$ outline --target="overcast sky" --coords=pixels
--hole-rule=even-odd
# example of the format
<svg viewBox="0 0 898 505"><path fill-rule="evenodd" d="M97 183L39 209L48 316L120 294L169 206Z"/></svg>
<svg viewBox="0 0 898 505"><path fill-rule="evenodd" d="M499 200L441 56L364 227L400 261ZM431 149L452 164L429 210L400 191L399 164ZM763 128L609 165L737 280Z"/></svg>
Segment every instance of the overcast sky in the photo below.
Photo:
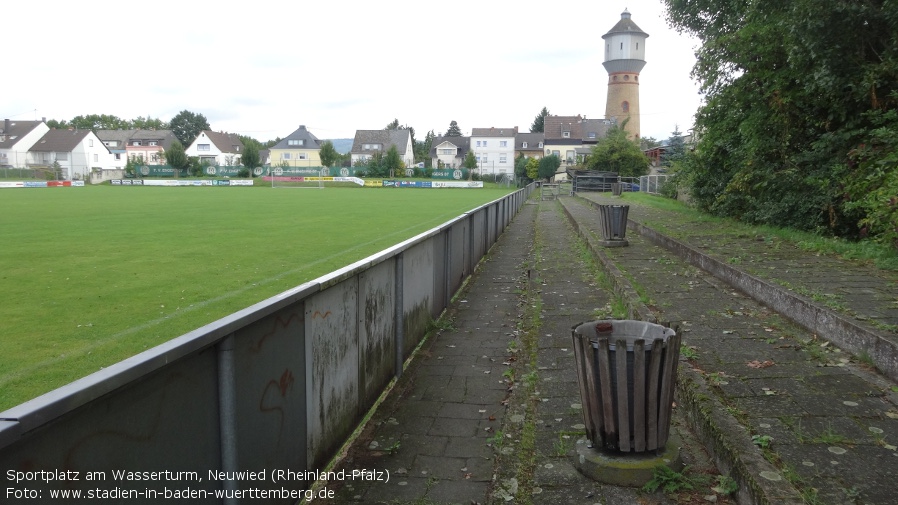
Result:
<svg viewBox="0 0 898 505"><path fill-rule="evenodd" d="M648 34L645 68L640 76L641 135L666 140L677 124L684 133L692 126L694 113L701 102L697 85L689 78L697 42L668 28L661 0L578 0L551 2L492 0L437 2L406 0L385 0L381 2L258 0L236 3L189 0L157 0L147 3L92 0L51 2L11 2L3 6L3 38L14 43L4 51L4 75L0 100L0 119L70 119L78 115L107 114L126 119L149 116L167 121L183 109L205 115L213 129L248 135L262 141L290 135L301 123L319 138L353 138L356 129L381 129L394 119L413 127L420 140L429 129L441 134L454 119L467 136L472 128L517 126L525 133L543 106L556 115L604 116L607 76L603 66L602 35L618 22L625 7L639 27Z"/></svg>

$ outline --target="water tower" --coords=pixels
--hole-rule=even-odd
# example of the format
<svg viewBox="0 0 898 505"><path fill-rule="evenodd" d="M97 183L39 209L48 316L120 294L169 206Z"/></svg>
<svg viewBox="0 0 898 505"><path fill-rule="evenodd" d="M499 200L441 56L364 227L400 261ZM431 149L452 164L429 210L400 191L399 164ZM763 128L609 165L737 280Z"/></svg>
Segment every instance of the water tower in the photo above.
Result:
<svg viewBox="0 0 898 505"><path fill-rule="evenodd" d="M630 13L625 9L618 23L602 37L605 42L605 55L603 65L609 75L605 118L616 120L618 125L623 125L625 120L629 119L625 126L629 139L640 138L639 77L639 73L645 65L645 44L648 34L644 32L632 21Z"/></svg>

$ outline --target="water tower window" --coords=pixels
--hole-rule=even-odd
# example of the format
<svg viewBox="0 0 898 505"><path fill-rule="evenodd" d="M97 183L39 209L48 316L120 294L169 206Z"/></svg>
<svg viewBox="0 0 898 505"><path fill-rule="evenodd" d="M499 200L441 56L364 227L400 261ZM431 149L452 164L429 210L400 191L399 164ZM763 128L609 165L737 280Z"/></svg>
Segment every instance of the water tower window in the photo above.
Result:
<svg viewBox="0 0 898 505"><path fill-rule="evenodd" d="M622 111L625 112L629 112L629 102L627 101L623 101L621 105L622 107Z"/></svg>

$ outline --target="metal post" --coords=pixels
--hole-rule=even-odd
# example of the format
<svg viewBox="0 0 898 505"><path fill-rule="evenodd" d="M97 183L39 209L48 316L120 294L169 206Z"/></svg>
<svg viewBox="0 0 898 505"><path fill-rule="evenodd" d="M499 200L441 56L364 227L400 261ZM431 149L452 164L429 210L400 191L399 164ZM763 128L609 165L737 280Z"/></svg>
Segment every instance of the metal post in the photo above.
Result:
<svg viewBox="0 0 898 505"><path fill-rule="evenodd" d="M403 295L404 273L404 253L399 253L395 258L395 281L394 314L395 350L395 369L394 374L397 379L402 376L404 363L404 335L403 312Z"/></svg>
<svg viewBox="0 0 898 505"><path fill-rule="evenodd" d="M236 412L236 384L234 360L234 335L232 334L222 340L218 346L218 378L221 467L222 471L231 472L238 470ZM224 480L223 485L225 490L232 491L238 489L238 482L234 480ZM224 499L223 503L227 505L237 505L240 501L233 497Z"/></svg>

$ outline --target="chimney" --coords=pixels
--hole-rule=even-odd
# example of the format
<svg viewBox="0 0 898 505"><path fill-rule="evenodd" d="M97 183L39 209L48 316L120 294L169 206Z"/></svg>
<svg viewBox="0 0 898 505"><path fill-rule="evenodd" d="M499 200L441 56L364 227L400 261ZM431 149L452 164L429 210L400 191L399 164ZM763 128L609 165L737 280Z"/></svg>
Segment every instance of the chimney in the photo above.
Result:
<svg viewBox="0 0 898 505"><path fill-rule="evenodd" d="M9 119L5 119L4 122L4 126L3 133L8 133L10 129L10 121Z"/></svg>
<svg viewBox="0 0 898 505"><path fill-rule="evenodd" d="M305 125L300 125L299 128L300 130L304 130L306 129Z"/></svg>

